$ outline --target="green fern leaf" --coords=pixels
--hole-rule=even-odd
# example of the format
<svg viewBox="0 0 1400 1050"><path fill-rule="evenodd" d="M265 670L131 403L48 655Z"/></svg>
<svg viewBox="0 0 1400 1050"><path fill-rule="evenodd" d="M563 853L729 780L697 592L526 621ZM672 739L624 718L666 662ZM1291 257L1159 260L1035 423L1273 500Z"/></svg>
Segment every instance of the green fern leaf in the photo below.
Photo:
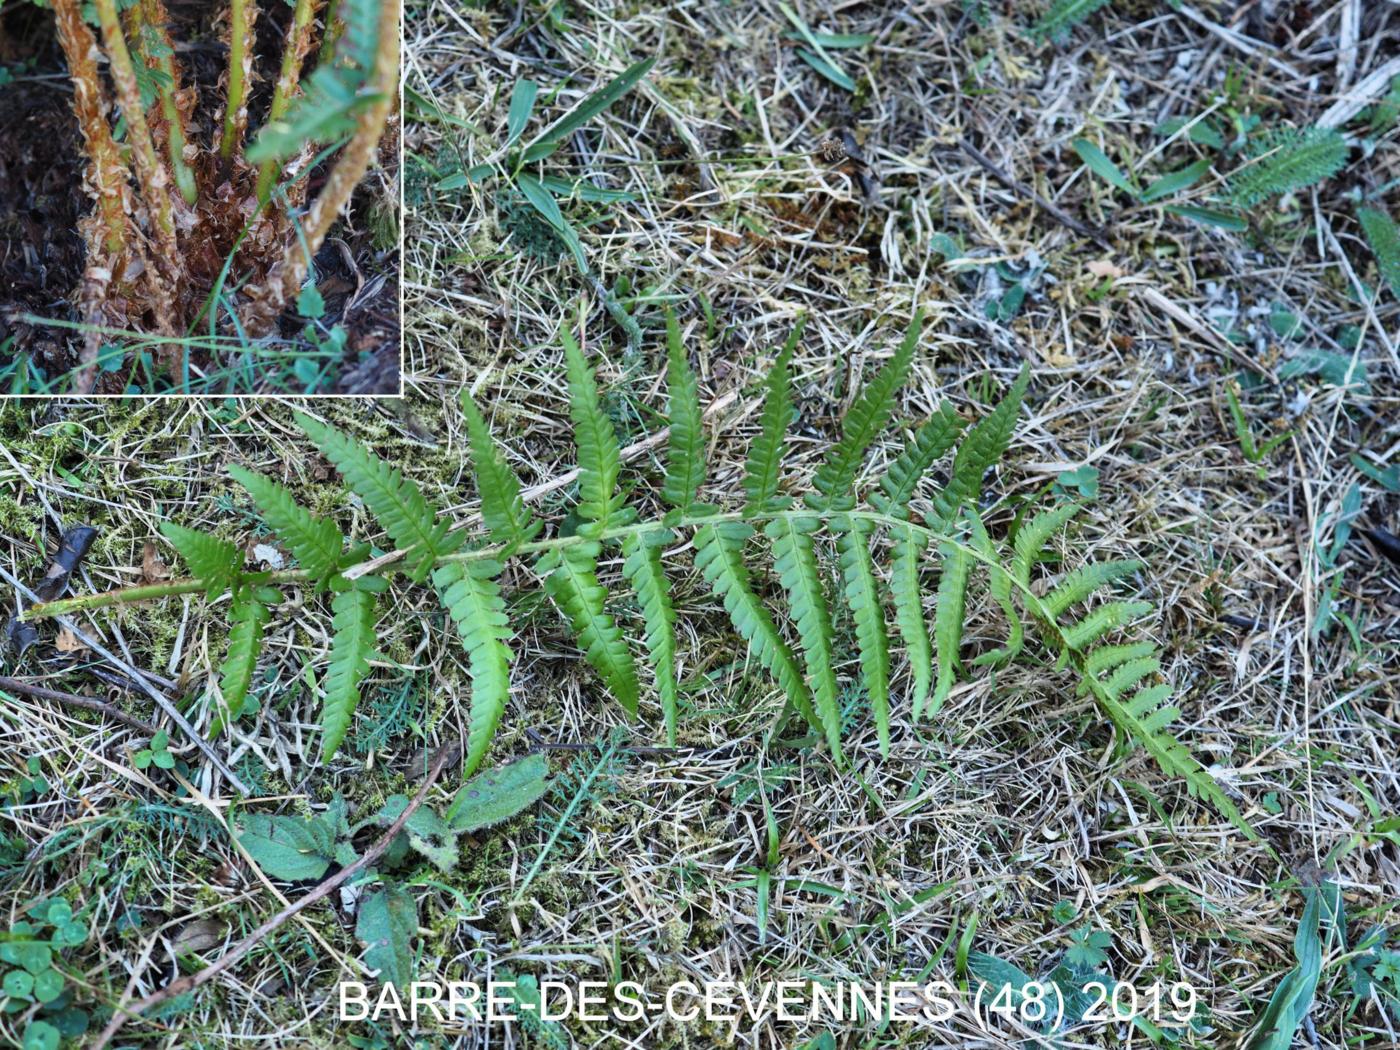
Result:
<svg viewBox="0 0 1400 1050"><path fill-rule="evenodd" d="M700 526L694 537L695 565L724 606L733 624L754 657L778 682L792 706L819 732L824 728L813 709L811 696L794 655L778 630L764 605L753 590L743 552L745 542L755 531L742 522L716 522Z"/></svg>
<svg viewBox="0 0 1400 1050"><path fill-rule="evenodd" d="M934 498L931 522L950 523L956 519L959 508L964 504L975 505L980 494L984 475L1004 454L1010 442L1021 402L1029 381L1029 368L1025 365L1006 397L985 417L974 426L958 449L948 485Z"/></svg>
<svg viewBox="0 0 1400 1050"><path fill-rule="evenodd" d="M361 696L359 686L369 669L369 662L374 656L377 593L383 590L383 580L366 576L335 595L332 601L332 636L329 661L323 680L322 737L321 760L328 763L345 739Z"/></svg>
<svg viewBox="0 0 1400 1050"><path fill-rule="evenodd" d="M770 371L765 384L766 392L760 419L760 432L753 442L747 462L743 485L747 498L746 513L768 509L776 495L781 474L787 429L792 420L793 409L790 385L790 362L805 325L805 314L798 319L792 332Z"/></svg>
<svg viewBox="0 0 1400 1050"><path fill-rule="evenodd" d="M1056 0L1031 29L1032 36L1041 39L1059 40L1068 36L1070 30L1109 2L1109 0Z"/></svg>
<svg viewBox="0 0 1400 1050"><path fill-rule="evenodd" d="M622 506L622 499L615 489L620 467L620 451L612 421L602 410L593 373L572 335L565 329L560 332L566 356L570 402L569 408L578 452L579 494L578 515L586 521L594 524L598 533L607 528L613 517Z"/></svg>
<svg viewBox="0 0 1400 1050"><path fill-rule="evenodd" d="M605 609L607 593L596 577L595 564L602 547L596 541L587 542L550 551L539 560L536 568L544 577L546 588L571 624L587 661L596 669L609 689L631 716L638 710L639 688L635 666L621 631Z"/></svg>
<svg viewBox="0 0 1400 1050"><path fill-rule="evenodd" d="M873 526L861 519L843 518L834 522L839 560L847 603L852 615L863 680L875 720L881 754L888 757L890 746L890 721L888 685L890 672L889 642L869 544Z"/></svg>
<svg viewBox="0 0 1400 1050"><path fill-rule="evenodd" d="M1022 649L1024 642L1024 628L1012 595L1013 587L1011 575L1003 568L1000 559L981 518L974 509L968 508L966 512L971 528L971 535L974 547L986 561L989 577L989 591L1007 619L1010 631L1007 645L980 655L971 662L973 666L1001 666L1011 661Z"/></svg>
<svg viewBox="0 0 1400 1050"><path fill-rule="evenodd" d="M470 708L470 724L464 776L468 776L478 768L486 753L509 700L509 666L512 656L507 644L511 635L505 603L496 580L503 567L496 560L481 559L471 562L445 562L433 571L433 585L455 625L467 657L472 689Z"/></svg>
<svg viewBox="0 0 1400 1050"><path fill-rule="evenodd" d="M1378 208L1364 207L1358 210L1358 217L1377 262L1380 275L1389 285L1393 294L1400 297L1400 228L1388 213Z"/></svg>
<svg viewBox="0 0 1400 1050"><path fill-rule="evenodd" d="M1119 699L1130 689L1135 687L1145 679L1160 671L1160 661L1154 657L1143 657L1123 662L1107 678L1102 680L1106 692L1115 699ZM1166 689L1170 694L1170 686Z"/></svg>
<svg viewBox="0 0 1400 1050"><path fill-rule="evenodd" d="M492 541L511 549L534 538L540 532L543 523L534 519L522 501L519 480L503 456L484 418L467 390L463 389L460 399L467 426L472 462L481 504L482 514Z"/></svg>
<svg viewBox="0 0 1400 1050"><path fill-rule="evenodd" d="M166 521L160 523L160 531L185 560L194 576L203 584L211 598L233 586L245 561L242 551L233 544L213 536Z"/></svg>
<svg viewBox="0 0 1400 1050"><path fill-rule="evenodd" d="M1097 678L1126 662L1150 656L1155 652L1155 648L1151 642L1140 642L1100 646L1091 650L1083 660L1084 673ZM1087 692L1087 685L1082 679L1077 688L1077 695L1082 696Z"/></svg>
<svg viewBox="0 0 1400 1050"><path fill-rule="evenodd" d="M1081 510L1077 504L1067 502L1041 512L1022 524L1016 535L1012 565L1012 575L1023 586L1028 586L1032 569L1050 538L1074 517Z"/></svg>
<svg viewBox="0 0 1400 1050"><path fill-rule="evenodd" d="M933 664L932 648L924 613L920 574L921 562L928 543L927 535L907 525L891 529L892 552L891 557L890 588L895 614L895 620L910 666L913 681L912 710L921 711L932 686Z"/></svg>
<svg viewBox="0 0 1400 1050"><path fill-rule="evenodd" d="M1166 727L1180 715L1176 708L1165 704L1171 693L1170 685L1162 684L1142 690L1127 702L1112 694L1104 684L1085 670L1083 657L1076 657L1089 691L1116 727L1129 739L1141 744L1166 775L1182 779L1191 794L1211 804L1249 838L1258 841L1257 834L1210 774L1192 754Z"/></svg>
<svg viewBox="0 0 1400 1050"><path fill-rule="evenodd" d="M962 430L963 422L951 404L943 402L934 416L921 426L880 479L881 492L873 493L870 498L871 505L884 514L897 517L902 517L922 478L934 462L953 446Z"/></svg>
<svg viewBox="0 0 1400 1050"><path fill-rule="evenodd" d="M808 497L808 504L817 508L835 506L847 509L854 505L854 483L867 448L883 429L894 407L894 395L905 379L922 327L922 310L917 309L903 341L891 359L865 388L844 419L841 437L828 453L812 481L817 493Z"/></svg>
<svg viewBox="0 0 1400 1050"><path fill-rule="evenodd" d="M667 456L667 468L662 495L669 504L684 512L694 503L705 478L705 443L696 377L688 363L674 311L668 308L666 312L668 347L668 364L667 379L669 399L668 413L670 429Z"/></svg>
<svg viewBox="0 0 1400 1050"><path fill-rule="evenodd" d="M1087 599L1092 593L1111 581L1133 574L1142 568L1142 562L1129 560L1091 563L1066 575L1063 580L1042 599L1047 612L1053 617L1057 617L1071 606Z"/></svg>
<svg viewBox="0 0 1400 1050"><path fill-rule="evenodd" d="M775 572L787 595L793 620L800 639L817 712L832 754L838 762L843 761L840 742L841 722L837 682L833 667L832 650L834 635L812 538L820 523L817 517L786 515L772 519L764 531L771 541Z"/></svg>
<svg viewBox="0 0 1400 1050"><path fill-rule="evenodd" d="M966 594L973 559L964 548L945 544L941 548L943 559L934 624L934 636L937 667L937 680L928 711L930 718L938 712L948 697L955 680L964 624ZM916 721L921 711L916 709L913 714Z"/></svg>
<svg viewBox="0 0 1400 1050"><path fill-rule="evenodd" d="M1153 609L1149 602L1138 601L1119 601L1104 604L1094 609L1078 622L1061 629L1062 638L1069 650L1082 652L1108 632L1149 613Z"/></svg>
<svg viewBox="0 0 1400 1050"><path fill-rule="evenodd" d="M226 654L221 665L219 687L223 708L212 722L211 735L217 735L223 727L237 718L241 712L250 687L261 647L264 627L271 617L260 588L245 585L236 590L229 611L230 626Z"/></svg>
<svg viewBox="0 0 1400 1050"><path fill-rule="evenodd" d="M675 671L675 615L670 595L670 588L661 560L662 547L674 537L668 529L642 534L630 534L623 542L624 556L623 573L637 595L645 627L644 637L665 719L668 745L675 746L678 699L678 688Z"/></svg>
<svg viewBox="0 0 1400 1050"><path fill-rule="evenodd" d="M231 476L248 491L264 520L287 547L311 578L313 590L319 590L338 567L344 545L344 538L334 522L315 515L299 505L290 490L264 475L233 465L228 468Z"/></svg>
<svg viewBox="0 0 1400 1050"><path fill-rule="evenodd" d="M295 421L316 446L336 467L350 486L361 498L399 549L406 552L405 571L414 582L422 582L427 576L435 560L458 549L464 537L461 533L451 533L451 520L431 509L417 485L348 436L327 425L296 412Z"/></svg>
<svg viewBox="0 0 1400 1050"><path fill-rule="evenodd" d="M1332 176L1344 166L1348 153L1348 146L1343 136L1336 129L1313 126L1300 129L1281 128L1259 136L1250 142L1247 149L1247 162L1229 177L1229 194L1235 204L1248 207L1274 195L1314 185Z"/></svg>

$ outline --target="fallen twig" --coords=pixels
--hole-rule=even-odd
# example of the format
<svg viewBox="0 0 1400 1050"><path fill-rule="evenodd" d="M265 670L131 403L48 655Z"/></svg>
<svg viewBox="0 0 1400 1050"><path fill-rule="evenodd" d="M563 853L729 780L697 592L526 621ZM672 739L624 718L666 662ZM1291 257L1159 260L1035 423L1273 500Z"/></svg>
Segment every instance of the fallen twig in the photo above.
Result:
<svg viewBox="0 0 1400 1050"><path fill-rule="evenodd" d="M1113 248L1102 233L1088 226L1045 198L1032 188L1016 180L978 150L964 137L958 141L963 151L1006 187L1021 196L1032 201L1042 210L1062 225L1081 235L1089 238L1106 248Z"/></svg>
<svg viewBox="0 0 1400 1050"><path fill-rule="evenodd" d="M164 711L236 790L245 795L251 794L248 787L232 770L207 741L193 727L170 699L151 685L138 671L82 630L68 618L62 615L53 617L59 625L67 629L78 641L122 670ZM1 566L0 575L22 595L31 601L38 602L40 596Z"/></svg>
<svg viewBox="0 0 1400 1050"><path fill-rule="evenodd" d="M149 736L154 736L158 730L153 724L126 713L113 705L91 698L52 689L19 679L0 676L0 689L43 699L51 700L71 706L93 711L141 731Z"/></svg>

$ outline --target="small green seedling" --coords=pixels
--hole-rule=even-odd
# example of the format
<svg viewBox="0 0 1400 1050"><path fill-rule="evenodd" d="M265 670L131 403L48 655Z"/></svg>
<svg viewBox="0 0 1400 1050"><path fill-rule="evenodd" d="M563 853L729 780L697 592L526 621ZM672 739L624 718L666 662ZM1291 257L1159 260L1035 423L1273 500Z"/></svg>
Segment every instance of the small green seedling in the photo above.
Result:
<svg viewBox="0 0 1400 1050"><path fill-rule="evenodd" d="M78 1039L88 1030L87 1012L73 1006L73 993L55 962L63 950L83 944L89 938L86 922L75 918L71 905L63 899L33 901L25 910L28 919L13 922L7 931L0 933L0 1012L23 1015L23 1032L20 1044L25 1050L57 1050L64 1037Z"/></svg>
<svg viewBox="0 0 1400 1050"><path fill-rule="evenodd" d="M1257 474L1261 480L1267 477L1267 468L1264 462L1271 452L1293 435L1291 431L1270 438L1261 445L1257 444L1238 398L1233 389L1227 388L1226 395L1235 432L1246 460L1257 465Z"/></svg>
<svg viewBox="0 0 1400 1050"><path fill-rule="evenodd" d="M168 734L165 730L161 730L151 739L150 746L139 750L134 757L134 763L137 769L144 770L153 765L158 768L168 770L175 767L175 757L168 749L169 741Z"/></svg>

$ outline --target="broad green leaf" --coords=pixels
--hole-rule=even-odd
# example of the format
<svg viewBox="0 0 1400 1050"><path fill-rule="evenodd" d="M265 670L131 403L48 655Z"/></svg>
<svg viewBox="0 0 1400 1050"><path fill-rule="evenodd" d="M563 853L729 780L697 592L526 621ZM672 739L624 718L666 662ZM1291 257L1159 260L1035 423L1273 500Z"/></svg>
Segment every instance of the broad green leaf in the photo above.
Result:
<svg viewBox="0 0 1400 1050"><path fill-rule="evenodd" d="M1148 203L1182 191L1193 185L1210 170L1210 159L1204 158L1184 168L1166 175L1150 184L1143 192L1140 198L1142 202Z"/></svg>
<svg viewBox="0 0 1400 1050"><path fill-rule="evenodd" d="M542 159L550 154L558 144L610 106L624 95L649 72L656 61L655 57L636 63L606 85L588 96L577 106L555 123L549 126L525 148L521 159L526 163Z"/></svg>
<svg viewBox="0 0 1400 1050"><path fill-rule="evenodd" d="M406 991L414 977L413 939L416 935L418 923L416 902L409 891L398 883L388 882L361 899L356 927L356 937L366 945L365 964L377 972L380 982L393 985Z"/></svg>
<svg viewBox="0 0 1400 1050"><path fill-rule="evenodd" d="M508 133L504 146L508 147L514 144L523 132L532 113L539 86L536 82L527 79L523 79L516 82L512 90L509 107L507 126Z"/></svg>
<svg viewBox="0 0 1400 1050"><path fill-rule="evenodd" d="M1140 193L1130 180L1098 146L1086 139L1078 138L1072 142L1073 148L1080 158L1096 175L1132 196L1137 197Z"/></svg>
<svg viewBox="0 0 1400 1050"><path fill-rule="evenodd" d="M1241 232L1248 229L1248 222L1235 213L1189 205L1168 205L1163 209L1172 214L1206 225L1234 232Z"/></svg>
<svg viewBox="0 0 1400 1050"><path fill-rule="evenodd" d="M333 860L333 850L307 821L294 817L245 813L236 819L235 826L238 841L263 871L272 877L289 881L318 880L325 874Z"/></svg>
<svg viewBox="0 0 1400 1050"><path fill-rule="evenodd" d="M536 177L522 173L516 176L515 183L527 201L565 242L581 273L588 273L587 261L578 234L564 217L552 193Z"/></svg>
<svg viewBox="0 0 1400 1050"><path fill-rule="evenodd" d="M544 753L536 753L480 774L462 785L443 817L455 832L473 832L505 821L522 812L544 796L550 786L548 778L549 768Z"/></svg>

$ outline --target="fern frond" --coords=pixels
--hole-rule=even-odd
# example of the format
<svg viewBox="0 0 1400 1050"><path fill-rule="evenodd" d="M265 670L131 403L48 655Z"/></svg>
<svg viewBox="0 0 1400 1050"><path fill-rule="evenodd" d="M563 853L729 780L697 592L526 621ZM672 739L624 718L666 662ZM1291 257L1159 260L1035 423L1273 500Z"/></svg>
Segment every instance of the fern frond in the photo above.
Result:
<svg viewBox="0 0 1400 1050"><path fill-rule="evenodd" d="M1127 739L1141 744L1165 774L1182 780L1191 794L1213 806L1250 839L1258 841L1258 836L1216 781L1187 748L1167 728L1179 715L1178 709L1167 703L1172 689L1165 683L1143 689L1126 701L1085 668L1086 658L1076 657L1089 691L1114 724ZM1124 683L1131 676L1123 675Z"/></svg>
<svg viewBox="0 0 1400 1050"><path fill-rule="evenodd" d="M249 690L260 651L264 627L270 618L269 610L263 600L262 588L244 586L236 590L229 611L230 628L226 653L220 669L219 687L224 709L213 721L210 735L217 735L225 725L237 718L242 709Z"/></svg>
<svg viewBox="0 0 1400 1050"><path fill-rule="evenodd" d="M1092 593L1111 581L1133 574L1142 568L1142 562L1130 560L1091 563L1070 573L1041 600L1051 617L1057 617L1071 606L1087 599Z"/></svg>
<svg viewBox="0 0 1400 1050"><path fill-rule="evenodd" d="M471 562L445 562L433 571L433 584L442 604L455 624L468 660L468 670L471 680L470 725L464 775L470 775L481 764L509 700L509 664L513 656L507 645L511 635L505 603L496 580L503 567L496 560L482 559Z"/></svg>
<svg viewBox="0 0 1400 1050"><path fill-rule="evenodd" d="M321 761L328 763L345 739L361 696L359 686L369 669L369 661L374 656L377 593L382 590L383 580L365 576L332 598L333 620L329 661L323 680L322 729Z"/></svg>
<svg viewBox="0 0 1400 1050"><path fill-rule="evenodd" d="M430 508L418 486L356 441L332 427L296 412L296 422L314 444L335 466L350 486L361 498L399 549L406 552L405 573L415 582L423 582L436 559L459 548L464 536L460 533L451 533L451 520Z"/></svg>
<svg viewBox="0 0 1400 1050"><path fill-rule="evenodd" d="M1150 656L1155 652L1155 646L1150 642L1140 642L1100 646L1091 650L1083 660L1083 669L1085 674L1097 677L1127 662ZM1082 696L1089 689L1082 679L1077 688L1076 695Z"/></svg>
<svg viewBox="0 0 1400 1050"><path fill-rule="evenodd" d="M890 588L895 614L895 621L909 661L913 680L912 709L916 712L922 711L932 685L933 667L932 648L924 613L920 569L923 556L928 544L927 535L906 525L891 529L892 548L890 572Z"/></svg>
<svg viewBox="0 0 1400 1050"><path fill-rule="evenodd" d="M1045 511L1040 512L1022 524L1016 535L1012 565L1012 575L1023 587L1029 585L1031 571L1052 535L1056 533L1079 512L1080 506L1071 502L1065 502Z"/></svg>
<svg viewBox="0 0 1400 1050"><path fill-rule="evenodd" d="M873 525L862 519L841 518L834 523L839 561L847 603L852 615L863 680L876 724L881 755L889 756L890 718L889 701L890 651L881 598L878 590L869 546Z"/></svg>
<svg viewBox="0 0 1400 1050"><path fill-rule="evenodd" d="M962 431L963 421L951 404L943 402L934 416L925 422L908 442L880 479L880 492L871 493L870 502L877 510L894 517L902 517L922 478L935 461L951 448Z"/></svg>
<svg viewBox="0 0 1400 1050"><path fill-rule="evenodd" d="M947 486L934 498L932 521L950 523L956 519L958 508L965 504L975 505L980 494L984 474L1000 460L1009 445L1022 399L1029 382L1029 366L1025 365L1008 393L998 405L972 428L956 453L951 476Z"/></svg>
<svg viewBox="0 0 1400 1050"><path fill-rule="evenodd" d="M840 739L841 717L832 652L834 633L812 538L820 523L817 517L786 515L770 520L764 531L771 542L775 572L787 595L791 616L801 642L815 707L831 751L838 762L842 760Z"/></svg>
<svg viewBox="0 0 1400 1050"><path fill-rule="evenodd" d="M1358 210L1358 218L1375 257L1380 275L1389 284L1393 294L1400 297L1400 228L1387 212L1378 208L1363 207Z"/></svg>
<svg viewBox="0 0 1400 1050"><path fill-rule="evenodd" d="M1126 691L1136 686L1145 679L1157 673L1160 669L1160 662L1157 658L1150 656L1129 660L1121 664L1106 678L1102 679L1105 691L1115 699L1120 699Z"/></svg>
<svg viewBox="0 0 1400 1050"><path fill-rule="evenodd" d="M620 452L613 424L600 405L595 377L580 348L566 328L559 333L565 349L570 400L569 406L578 454L579 494L578 515L594 525L598 531L606 529L612 518L622 506L622 499L615 489L620 466Z"/></svg>
<svg viewBox="0 0 1400 1050"><path fill-rule="evenodd" d="M210 535L165 520L159 524L161 533L181 555L189 566L191 572L205 587L210 597L214 597L234 584L244 563L244 553L234 544Z"/></svg>
<svg viewBox="0 0 1400 1050"><path fill-rule="evenodd" d="M808 504L816 507L838 506L847 509L854 505L854 483L867 448L885 426L893 409L895 392L904 382L922 326L922 310L917 308L903 341L893 356L866 387L844 418L841 437L828 453L812 480L818 495L808 496Z"/></svg>
<svg viewBox="0 0 1400 1050"><path fill-rule="evenodd" d="M824 728L813 709L811 696L794 655L775 625L767 609L753 590L743 551L746 540L755 533L753 528L741 522L717 522L701 526L695 533L695 565L724 606L734 626L759 664L774 675L790 704L818 731Z"/></svg>
<svg viewBox="0 0 1400 1050"><path fill-rule="evenodd" d="M596 541L587 542L550 551L538 561L537 570L543 575L546 588L571 624L586 659L598 672L608 688L629 714L635 716L638 708L639 689L635 665L621 631L605 609L607 591L597 580L595 566L601 547Z"/></svg>
<svg viewBox="0 0 1400 1050"><path fill-rule="evenodd" d="M746 511L751 512L768 508L776 495L780 479L787 431L793 416L791 390L790 362L805 325L805 315L800 315L792 332L770 371L765 383L766 391L760 418L760 432L753 442L747 461L743 486L747 498Z"/></svg>
<svg viewBox="0 0 1400 1050"><path fill-rule="evenodd" d="M237 465L231 465L228 469L231 476L248 491L264 520L286 546L311 578L313 590L320 590L338 566L344 544L344 538L334 522L315 515L298 504L290 490L270 478Z"/></svg>
<svg viewBox="0 0 1400 1050"><path fill-rule="evenodd" d="M468 392L464 387L460 400L467 426L472 463L484 520L493 542L512 548L533 539L540 532L543 523L533 517L522 501L519 480L503 456L485 420Z"/></svg>
<svg viewBox="0 0 1400 1050"><path fill-rule="evenodd" d="M668 308L666 314L668 349L667 381L669 402L668 411L670 429L667 452L667 466L662 495L669 504L684 512L694 503L705 478L705 442L696 376L689 366L674 311Z"/></svg>
<svg viewBox="0 0 1400 1050"><path fill-rule="evenodd" d="M1070 29L1086 19L1093 13L1106 5L1110 0L1056 0L1031 29L1032 36L1041 39L1059 40L1067 36Z"/></svg>
<svg viewBox="0 0 1400 1050"><path fill-rule="evenodd" d="M1010 633L1006 646L981 654L970 663L975 666L1001 666L1013 659L1022 650L1024 639L1024 628L1016 605L1012 597L1013 584L1011 576L1002 566L1001 561L979 514L973 508L968 508L965 513L969 521L973 545L986 561L989 577L989 592L1002 611L1008 622Z"/></svg>
<svg viewBox="0 0 1400 1050"><path fill-rule="evenodd" d="M631 534L623 542L624 559L623 573L637 595L645 627L644 638L653 671L665 721L668 745L675 746L678 698L678 688L675 671L675 615L670 595L670 587L661 560L662 547L673 538L669 529L641 534Z"/></svg>
<svg viewBox="0 0 1400 1050"><path fill-rule="evenodd" d="M1151 604L1143 601L1117 601L1100 605L1074 624L1061 628L1061 634L1068 649L1081 652L1109 632L1149 613L1152 609Z"/></svg>
<svg viewBox="0 0 1400 1050"><path fill-rule="evenodd" d="M966 595L972 562L971 556L963 546L941 545L942 569L938 590L934 627L934 637L937 668L937 679L928 711L930 717L939 711L949 694L955 679L964 625ZM917 720L921 713L917 708L913 716Z"/></svg>
<svg viewBox="0 0 1400 1050"><path fill-rule="evenodd" d="M1277 194L1314 185L1332 176L1345 165L1349 147L1337 129L1312 126L1301 129L1279 128L1259 136L1248 143L1246 163L1229 177L1229 194L1234 203L1246 208Z"/></svg>

